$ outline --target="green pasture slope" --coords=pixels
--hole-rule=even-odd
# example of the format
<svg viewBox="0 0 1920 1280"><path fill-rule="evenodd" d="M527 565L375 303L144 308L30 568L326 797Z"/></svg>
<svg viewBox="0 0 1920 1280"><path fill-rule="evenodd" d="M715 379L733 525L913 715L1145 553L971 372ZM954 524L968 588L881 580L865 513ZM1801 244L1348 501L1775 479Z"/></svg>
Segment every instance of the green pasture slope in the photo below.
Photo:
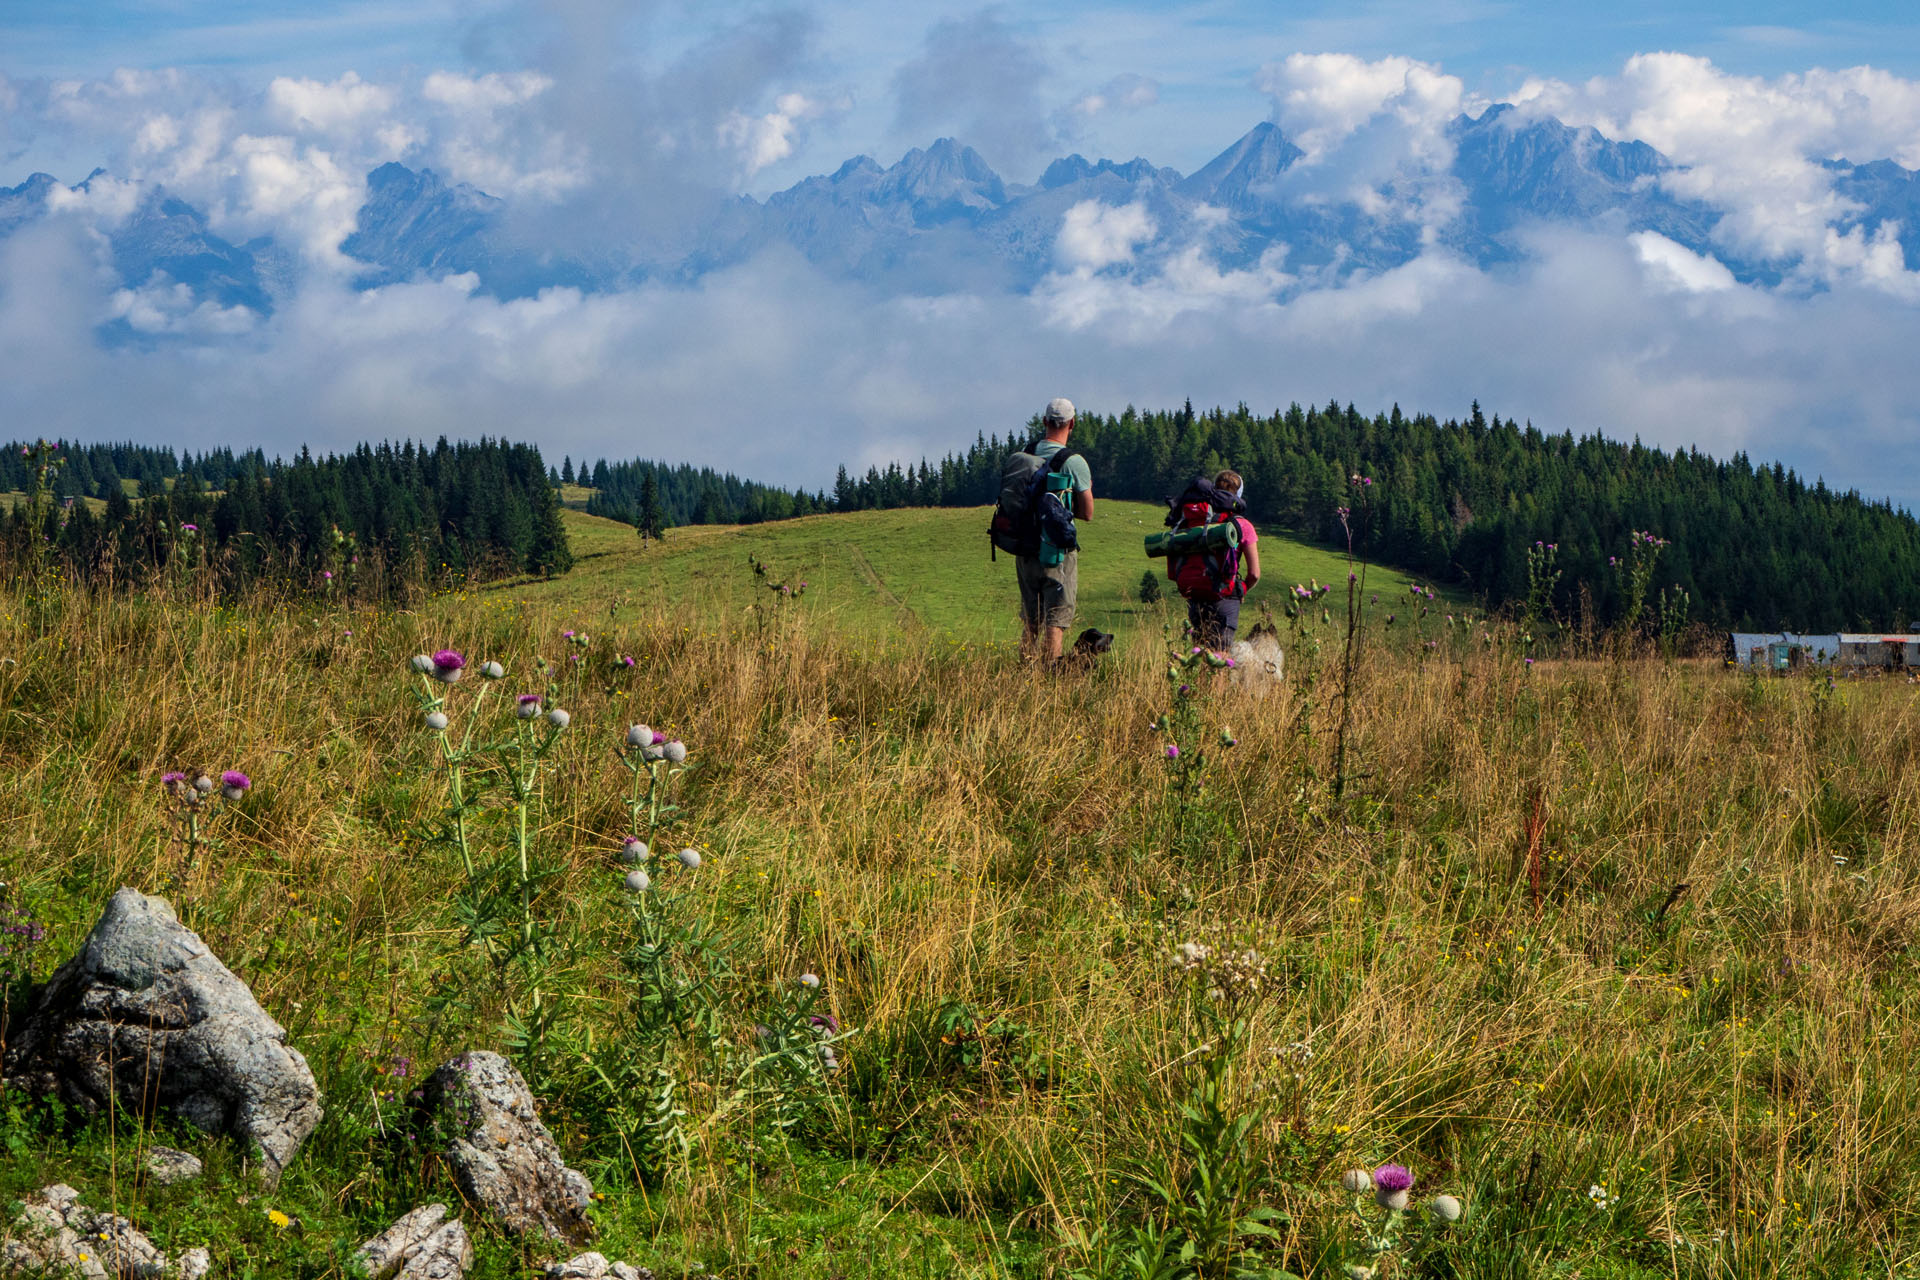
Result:
<svg viewBox="0 0 1920 1280"><path fill-rule="evenodd" d="M684 527L644 550L633 527L569 509L565 516L577 563L568 575L550 580L515 579L488 587L531 600L568 603L601 617L621 603L695 601L722 618L771 598L751 573L749 555L765 564L770 581L808 584L801 607L852 629L978 642L1013 642L1019 634L1013 560L990 560L985 532L989 511L982 509L905 509L823 515L758 525ZM1164 575L1164 563L1144 556L1143 537L1161 526L1162 508L1142 502L1098 502L1095 520L1081 525L1080 623L1125 635L1181 618L1171 591L1161 605L1142 605L1138 599L1143 569ZM1262 528L1263 580L1249 598L1249 618L1265 600L1279 613L1289 587L1310 581L1344 583L1347 570L1342 556ZM1407 609L1409 577L1374 566L1365 581L1376 615ZM1338 616L1345 598L1336 592L1325 601Z"/></svg>

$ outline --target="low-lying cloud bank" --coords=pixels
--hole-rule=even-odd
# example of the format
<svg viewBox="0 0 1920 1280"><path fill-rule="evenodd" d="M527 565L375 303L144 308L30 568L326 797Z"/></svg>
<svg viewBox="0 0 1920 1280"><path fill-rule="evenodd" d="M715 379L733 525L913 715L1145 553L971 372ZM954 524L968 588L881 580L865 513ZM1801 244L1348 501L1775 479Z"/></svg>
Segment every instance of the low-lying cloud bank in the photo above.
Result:
<svg viewBox="0 0 1920 1280"><path fill-rule="evenodd" d="M1470 399L1542 426L1788 461L1833 483L1912 504L1920 495L1914 309L1881 291L1855 285L1794 297L1737 284L1673 245L1570 231L1539 235L1526 266L1496 276L1436 252L1377 276L1275 295L1266 267L1222 273L1196 248L1143 280L1064 266L1031 295L880 296L777 251L683 287L655 286L599 296L563 289L508 303L474 292L467 277L363 291L316 273L267 321L201 344L102 346L95 326L131 304L95 269L94 248L77 225L53 223L0 242L0 399L17 432L184 443L344 447L367 437L503 435L536 440L557 458L655 456L721 466L771 481L826 485L838 460L854 465L934 454L1021 423L1055 393L1094 409L1245 402L1263 411L1297 400L1463 414Z"/></svg>

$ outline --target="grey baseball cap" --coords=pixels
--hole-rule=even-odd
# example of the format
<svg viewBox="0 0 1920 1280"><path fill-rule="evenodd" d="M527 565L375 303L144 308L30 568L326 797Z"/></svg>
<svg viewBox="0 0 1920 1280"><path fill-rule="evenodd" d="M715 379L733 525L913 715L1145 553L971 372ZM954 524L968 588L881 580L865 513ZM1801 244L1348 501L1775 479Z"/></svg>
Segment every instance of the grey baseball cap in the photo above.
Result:
<svg viewBox="0 0 1920 1280"><path fill-rule="evenodd" d="M1047 423L1062 423L1072 421L1076 418L1075 406L1068 398L1056 397L1047 404L1042 420Z"/></svg>

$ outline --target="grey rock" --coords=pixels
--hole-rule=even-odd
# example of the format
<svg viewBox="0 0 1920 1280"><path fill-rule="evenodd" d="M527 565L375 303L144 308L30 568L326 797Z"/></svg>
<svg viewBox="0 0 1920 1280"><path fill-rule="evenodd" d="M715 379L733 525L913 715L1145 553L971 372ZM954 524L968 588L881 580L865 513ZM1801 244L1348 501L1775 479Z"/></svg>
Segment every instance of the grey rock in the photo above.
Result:
<svg viewBox="0 0 1920 1280"><path fill-rule="evenodd" d="M210 1262L205 1249L189 1250L171 1268L165 1256L123 1216L91 1210L80 1203L79 1192L65 1184L52 1184L27 1198L0 1248L0 1275L25 1274L79 1275L87 1280L133 1280L144 1277L186 1277L197 1280L205 1276Z"/></svg>
<svg viewBox="0 0 1920 1280"><path fill-rule="evenodd" d="M593 1190L585 1176L565 1166L556 1144L537 1114L535 1102L522 1076L503 1056L487 1051L472 1051L443 1064L426 1083L425 1102L446 1137L444 1152L463 1193L517 1235L536 1231L574 1247L586 1243L593 1231L585 1215Z"/></svg>
<svg viewBox="0 0 1920 1280"><path fill-rule="evenodd" d="M287 1043L286 1030L265 1013L244 983L222 964L196 934L181 925L167 901L124 887L114 895L78 953L42 986L7 1050L3 1071L9 1084L37 1093L52 1093L89 1114L104 1108L116 1094L121 1106L144 1112L167 1107L205 1132L230 1134L262 1152L261 1177L270 1188L322 1115L318 1090L304 1057Z"/></svg>
<svg viewBox="0 0 1920 1280"><path fill-rule="evenodd" d="M201 1176L203 1169L202 1161L190 1153L167 1147L156 1146L149 1149L144 1162L150 1181L159 1185L171 1185L195 1179Z"/></svg>
<svg viewBox="0 0 1920 1280"><path fill-rule="evenodd" d="M545 1280L654 1280L653 1273L645 1268L638 1268L621 1261L610 1261L598 1252L588 1252L568 1260L548 1263L544 1271Z"/></svg>
<svg viewBox="0 0 1920 1280"><path fill-rule="evenodd" d="M176 1259L171 1270L168 1274L173 1280L205 1280L211 1270L211 1259L209 1251L205 1248L194 1248L185 1251Z"/></svg>
<svg viewBox="0 0 1920 1280"><path fill-rule="evenodd" d="M473 1248L465 1228L457 1219L449 1221L447 1205L435 1203L417 1208L396 1221L388 1230L360 1245L353 1257L371 1280L458 1280L473 1263Z"/></svg>

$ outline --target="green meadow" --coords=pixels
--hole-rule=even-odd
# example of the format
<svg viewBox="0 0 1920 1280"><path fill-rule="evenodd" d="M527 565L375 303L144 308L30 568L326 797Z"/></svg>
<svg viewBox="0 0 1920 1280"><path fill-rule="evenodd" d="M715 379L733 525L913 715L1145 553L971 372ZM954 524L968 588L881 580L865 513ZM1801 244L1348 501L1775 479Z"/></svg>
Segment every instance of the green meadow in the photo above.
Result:
<svg viewBox="0 0 1920 1280"><path fill-rule="evenodd" d="M682 527L644 549L632 527L570 509L566 522L578 562L573 572L550 581L511 580L484 588L488 593L578 609L584 618L641 602L688 604L716 621L765 604L749 556L766 566L768 582L806 585L805 610L841 629L970 643L1014 643L1018 637L1018 595L1011 558L991 559L985 530L991 510L935 508L822 515L760 525ZM1159 637L1163 626L1185 622L1165 575L1165 561L1145 557L1143 536L1162 528L1163 509L1142 502L1099 502L1094 521L1081 523L1079 624L1126 636ZM1247 599L1245 627L1259 618L1262 604L1280 614L1293 584L1344 583L1349 569L1344 555L1263 528L1260 539L1263 579ZM1364 607L1383 622L1388 613L1406 616L1410 578L1378 566L1367 568ZM1164 600L1155 606L1140 603L1141 576L1148 569L1161 579ZM1344 615L1344 595L1329 594L1318 606ZM591 490L569 489L569 506L582 503Z"/></svg>

